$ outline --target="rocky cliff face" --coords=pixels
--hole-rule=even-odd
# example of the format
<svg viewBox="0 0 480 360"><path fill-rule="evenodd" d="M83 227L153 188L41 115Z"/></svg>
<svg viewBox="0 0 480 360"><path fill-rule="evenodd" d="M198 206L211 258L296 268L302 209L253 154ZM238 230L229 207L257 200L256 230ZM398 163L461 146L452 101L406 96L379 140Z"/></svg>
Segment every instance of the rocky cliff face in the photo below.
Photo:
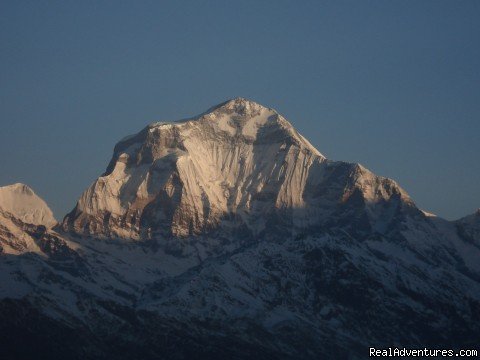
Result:
<svg viewBox="0 0 480 360"><path fill-rule="evenodd" d="M28 359L40 353L53 359L75 358L128 359L248 359L361 359L368 356L368 347L475 347L480 333L480 225L478 213L453 222L423 213L393 180L377 176L360 165L327 160L277 112L240 97L213 108L195 118L169 123L155 123L117 143L108 169L82 195L73 211L56 228L46 205L27 188L17 184L0 197L0 356ZM20 347L19 338L34 346Z"/></svg>

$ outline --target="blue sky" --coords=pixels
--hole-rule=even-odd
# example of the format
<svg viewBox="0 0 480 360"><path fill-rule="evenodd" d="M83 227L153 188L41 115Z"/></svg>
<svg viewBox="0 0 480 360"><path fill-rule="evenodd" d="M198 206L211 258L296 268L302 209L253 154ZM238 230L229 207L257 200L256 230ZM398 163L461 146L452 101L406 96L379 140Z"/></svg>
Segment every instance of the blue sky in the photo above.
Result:
<svg viewBox="0 0 480 360"><path fill-rule="evenodd" d="M450 219L461 217L480 207L480 10L479 1L89 1L4 1L0 5L0 186L15 182L27 183L48 202L58 218L74 207L78 195L106 168L116 142L124 136L138 131L150 122L191 116L227 99L242 96L278 110L325 155L331 159L359 162L377 174L394 178L409 192L419 207Z"/></svg>

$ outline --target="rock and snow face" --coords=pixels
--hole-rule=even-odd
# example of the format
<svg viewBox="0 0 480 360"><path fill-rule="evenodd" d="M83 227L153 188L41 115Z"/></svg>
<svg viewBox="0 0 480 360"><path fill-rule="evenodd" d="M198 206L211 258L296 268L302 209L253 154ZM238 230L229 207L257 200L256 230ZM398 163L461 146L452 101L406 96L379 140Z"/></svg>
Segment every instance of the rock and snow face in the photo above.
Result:
<svg viewBox="0 0 480 360"><path fill-rule="evenodd" d="M54 217L52 212L44 201L33 192L33 190L26 185L17 182L16 184L0 187L0 212L7 213L26 224L41 225L49 228L54 226L57 222Z"/></svg>
<svg viewBox="0 0 480 360"><path fill-rule="evenodd" d="M398 206L414 206L407 194L391 180L378 177L359 165L329 161L292 127L288 121L274 110L240 97L217 106L194 118L172 123L153 123L137 134L126 138L116 145L113 157L105 174L97 179L82 195L75 208L64 220L63 229L77 234L101 237L139 239L143 240L170 237L185 237L214 232L220 228L239 229L252 238L270 230L269 222L284 223L290 230L299 232L335 218L340 221L342 211L348 217L344 204L354 204L349 210L366 216L365 225L381 228L387 226ZM387 213L384 207L391 207ZM389 203L390 198L397 199Z"/></svg>
<svg viewBox="0 0 480 360"><path fill-rule="evenodd" d="M452 223L419 210L406 193L392 180L377 176L360 165L327 160L277 112L239 97L213 108L198 117L171 123L155 123L119 142L105 174L97 179L80 198L74 210L65 217L62 227L50 228L52 218L38 215L44 204L29 189L15 186L0 197L0 234L0 358L4 348L9 356L17 351L16 338L25 343L48 344L55 337L57 346L43 350L49 358L182 359L251 359L361 359L367 357L369 346L422 348L473 347L480 336L480 212Z"/></svg>

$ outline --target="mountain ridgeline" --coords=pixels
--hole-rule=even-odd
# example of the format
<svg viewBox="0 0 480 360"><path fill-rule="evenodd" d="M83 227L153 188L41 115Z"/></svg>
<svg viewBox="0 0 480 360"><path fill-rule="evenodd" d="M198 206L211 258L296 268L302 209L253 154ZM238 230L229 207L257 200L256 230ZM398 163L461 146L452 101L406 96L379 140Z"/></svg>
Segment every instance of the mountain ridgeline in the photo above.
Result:
<svg viewBox="0 0 480 360"><path fill-rule="evenodd" d="M326 159L276 111L239 97L210 109L197 117L173 122L156 122L119 142L105 172L81 196L73 210L58 224L45 203L22 183L0 189L0 357L27 359L39 354L52 359L225 359L318 359L366 359L369 347L466 348L474 346L480 335L480 212L452 222L421 211L396 181L375 175L361 165Z"/></svg>

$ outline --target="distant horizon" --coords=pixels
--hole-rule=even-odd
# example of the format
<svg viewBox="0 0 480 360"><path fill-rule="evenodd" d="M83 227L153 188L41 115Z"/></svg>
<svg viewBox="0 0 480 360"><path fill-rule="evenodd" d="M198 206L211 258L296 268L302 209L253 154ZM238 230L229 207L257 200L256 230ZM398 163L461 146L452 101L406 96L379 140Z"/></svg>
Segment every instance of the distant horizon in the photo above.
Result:
<svg viewBox="0 0 480 360"><path fill-rule="evenodd" d="M480 44L480 4L474 1L374 2L295 3L281 0L272 5L246 1L233 7L227 2L216 2L214 6L204 6L196 1L139 4L132 2L108 3L47 3L5 1L0 4L0 76L1 160L0 187L19 182L28 185L47 203L59 221L73 208L80 195L107 167L115 144L125 136L139 131L148 124L163 119L177 120L194 116L226 100L240 96L277 110L328 159L360 163L375 174L393 179L408 193L420 209L450 220L470 215L480 207L480 141Z"/></svg>

